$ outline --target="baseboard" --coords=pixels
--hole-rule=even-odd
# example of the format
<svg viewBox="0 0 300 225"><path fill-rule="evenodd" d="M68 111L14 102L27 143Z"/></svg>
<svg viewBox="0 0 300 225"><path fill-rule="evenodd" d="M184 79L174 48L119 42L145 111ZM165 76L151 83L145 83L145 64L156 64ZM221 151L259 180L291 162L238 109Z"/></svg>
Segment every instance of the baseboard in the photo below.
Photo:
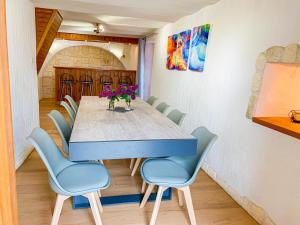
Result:
<svg viewBox="0 0 300 225"><path fill-rule="evenodd" d="M15 166L16 170L21 166L31 153L34 150L32 149L28 149L24 151L23 150L22 154L18 155L20 156L15 157Z"/></svg>
<svg viewBox="0 0 300 225"><path fill-rule="evenodd" d="M217 183L232 197L235 201L251 215L259 224L264 225L276 225L265 210L257 205L246 197L242 196L223 179L219 176L218 175L215 170L208 165L207 162L204 162L202 169Z"/></svg>

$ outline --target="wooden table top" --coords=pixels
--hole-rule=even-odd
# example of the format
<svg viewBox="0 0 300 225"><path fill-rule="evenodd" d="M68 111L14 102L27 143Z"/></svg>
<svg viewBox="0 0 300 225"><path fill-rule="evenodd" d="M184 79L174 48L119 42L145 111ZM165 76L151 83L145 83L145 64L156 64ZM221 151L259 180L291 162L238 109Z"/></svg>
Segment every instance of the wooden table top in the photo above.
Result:
<svg viewBox="0 0 300 225"><path fill-rule="evenodd" d="M155 108L138 98L131 103L133 111L122 113L107 110L108 106L108 100L94 96L83 96L80 103L70 140L70 143L85 142L129 141L152 140L171 140L175 139L182 140L187 140L195 139L192 135L188 134L164 115L157 111ZM115 102L115 106L125 106L125 101Z"/></svg>

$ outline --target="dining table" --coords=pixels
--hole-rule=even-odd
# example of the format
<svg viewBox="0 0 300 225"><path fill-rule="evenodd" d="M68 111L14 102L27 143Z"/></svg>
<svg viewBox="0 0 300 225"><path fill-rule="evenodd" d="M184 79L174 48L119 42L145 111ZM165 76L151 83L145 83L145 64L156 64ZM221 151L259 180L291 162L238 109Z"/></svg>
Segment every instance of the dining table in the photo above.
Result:
<svg viewBox="0 0 300 225"><path fill-rule="evenodd" d="M89 161L122 159L143 158L154 158L176 156L187 156L196 154L197 150L197 139L178 126L163 114L157 111L155 108L139 98L131 102L131 110L108 110L108 104L109 100L95 96L83 96L80 102L73 127L69 143L69 159L76 162ZM130 203L138 203L142 200L143 194L139 193L129 194L110 196L102 196L101 201L102 205ZM73 208L82 208L89 207L88 200L82 196L77 196L73 198ZM168 189L163 196L163 200L170 200L172 196L172 190ZM152 193L148 201L155 201L156 194ZM120 101L115 104L121 106L126 103Z"/></svg>

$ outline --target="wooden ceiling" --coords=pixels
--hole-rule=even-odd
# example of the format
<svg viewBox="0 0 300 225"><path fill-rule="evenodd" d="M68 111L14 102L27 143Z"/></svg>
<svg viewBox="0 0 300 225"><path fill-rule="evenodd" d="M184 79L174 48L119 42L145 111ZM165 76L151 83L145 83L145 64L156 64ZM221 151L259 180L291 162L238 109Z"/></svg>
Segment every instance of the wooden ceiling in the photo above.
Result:
<svg viewBox="0 0 300 225"><path fill-rule="evenodd" d="M36 45L37 59L37 71L39 72L45 60L51 46L55 38L60 26L63 19L58 10L52 9L36 8L35 10L36 24L36 41L37 47Z"/></svg>

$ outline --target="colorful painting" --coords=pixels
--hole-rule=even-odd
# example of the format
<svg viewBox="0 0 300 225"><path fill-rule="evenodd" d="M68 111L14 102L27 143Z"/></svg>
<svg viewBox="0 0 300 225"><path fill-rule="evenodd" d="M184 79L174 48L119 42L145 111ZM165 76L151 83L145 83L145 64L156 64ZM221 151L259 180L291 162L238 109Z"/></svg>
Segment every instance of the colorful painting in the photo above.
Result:
<svg viewBox="0 0 300 225"><path fill-rule="evenodd" d="M177 39L176 61L176 69L179 70L184 71L182 70L187 70L189 54L190 45L191 35L191 30L186 30L186 31L179 33Z"/></svg>
<svg viewBox="0 0 300 225"><path fill-rule="evenodd" d="M204 68L205 61L206 55L206 51L208 40L210 28L210 24L207 24L202 26L196 27L193 30L192 43L191 48L191 52L189 62L189 69L193 71L196 71L203 72Z"/></svg>
<svg viewBox="0 0 300 225"><path fill-rule="evenodd" d="M170 70L174 70L176 67L176 55L177 43L177 39L178 35L176 34L168 37L167 55L167 68Z"/></svg>

